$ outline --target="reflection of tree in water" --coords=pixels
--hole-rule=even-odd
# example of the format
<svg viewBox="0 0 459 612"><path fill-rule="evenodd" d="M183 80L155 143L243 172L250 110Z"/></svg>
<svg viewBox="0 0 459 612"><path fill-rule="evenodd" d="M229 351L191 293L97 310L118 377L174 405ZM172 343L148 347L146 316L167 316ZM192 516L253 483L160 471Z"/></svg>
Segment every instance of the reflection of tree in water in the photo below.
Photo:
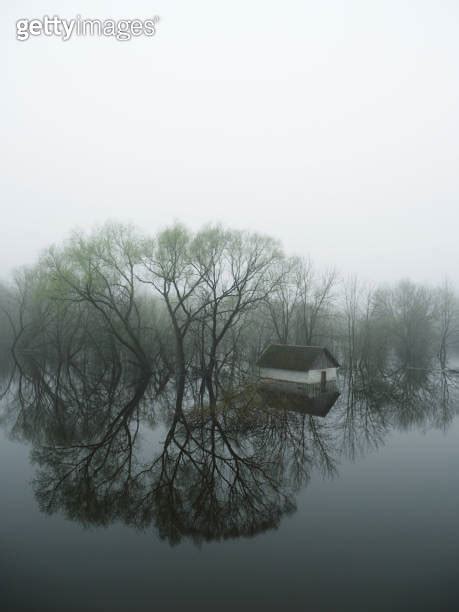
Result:
<svg viewBox="0 0 459 612"><path fill-rule="evenodd" d="M63 511L68 517L87 525L107 525L118 519L140 529L155 526L161 536L174 544L186 536L198 541L253 535L278 526L283 515L295 511L295 495L307 482L315 468L329 475L336 472L338 459L343 452L350 456L382 443L391 427L421 426L429 422L444 426L452 417L449 380L405 372L391 379L375 381L355 380L352 388L346 387L338 403L326 418L312 416L291 399L266 397L256 389L249 389L212 407L200 406L186 407L176 406L174 394L152 392L148 377L133 368L129 373L118 364L89 370L61 364L49 372L34 362L21 369L16 396L18 415L13 429L15 435L33 441L33 456L40 468L34 484L41 510L48 512ZM157 426L160 412L167 416L162 444L149 447L146 423Z"/></svg>
<svg viewBox="0 0 459 612"><path fill-rule="evenodd" d="M175 533L175 540L184 535L191 535L195 540L247 536L278 526L282 515L295 509L294 494L309 478L312 470L318 466L331 472L334 466L329 454L327 437L313 417L282 409L267 407L256 392L247 397L236 397L212 410L198 409L177 422L175 430L170 430L160 462L156 463L155 487L151 494L159 505L156 519L160 532L169 537Z"/></svg>
<svg viewBox="0 0 459 612"><path fill-rule="evenodd" d="M342 431L342 450L352 458L358 454L380 446L391 429L406 430L413 428L437 427L446 430L459 408L459 377L443 371L431 371L413 368L394 371L390 375L368 376L360 373L347 379L343 389L342 397L343 409L337 413L336 425Z"/></svg>
<svg viewBox="0 0 459 612"><path fill-rule="evenodd" d="M289 483L283 476L283 466L271 455L256 447L257 432L239 430L215 414L201 415L188 422L184 416L178 419L168 434L161 454L139 481L147 493L131 518L136 524L147 525L152 522L156 524L161 535L175 541L187 534L197 540L251 535L278 525L282 514L294 510Z"/></svg>

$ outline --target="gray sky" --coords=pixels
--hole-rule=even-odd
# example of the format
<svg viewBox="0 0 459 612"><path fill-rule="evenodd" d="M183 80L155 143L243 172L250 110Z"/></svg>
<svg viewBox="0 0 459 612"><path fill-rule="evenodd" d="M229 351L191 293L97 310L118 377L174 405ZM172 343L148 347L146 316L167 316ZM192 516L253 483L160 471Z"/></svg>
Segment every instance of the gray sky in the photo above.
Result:
<svg viewBox="0 0 459 612"><path fill-rule="evenodd" d="M2 4L0 34L4 70L1 91L0 273L4 276L15 266L32 262L43 247L62 240L73 227L90 227L107 219L130 221L153 232L178 218L195 228L210 220L260 231L280 238L288 252L309 255L319 265L335 265L345 274L353 273L380 281L391 281L403 276L434 283L446 274L457 283L459 199L459 3L445 0L256 1L157 0L124 2L54 1L16 1ZM161 18L156 36L123 42L101 38L74 38L67 42L42 36L21 43L15 40L15 19L41 17L46 14L69 18L149 18L158 13Z"/></svg>

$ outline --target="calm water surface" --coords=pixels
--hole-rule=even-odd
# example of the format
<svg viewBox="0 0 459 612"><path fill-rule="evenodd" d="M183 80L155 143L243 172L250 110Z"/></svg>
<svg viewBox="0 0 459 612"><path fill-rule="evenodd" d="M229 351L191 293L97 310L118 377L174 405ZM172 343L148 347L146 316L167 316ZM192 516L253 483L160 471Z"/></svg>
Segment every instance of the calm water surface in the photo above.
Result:
<svg viewBox="0 0 459 612"><path fill-rule="evenodd" d="M75 440L103 440L112 426L109 418L75 432L80 417L67 418L50 402L45 410L38 409L41 399L21 405L30 415L24 419L19 414L20 403L10 395L3 400L3 425L0 436L0 561L0 610L149 610L162 601L195 603L223 601L271 603L301 600L307 610L459 610L459 425L454 382L447 390L435 387L436 396L412 390L413 401L402 392L399 403L362 400L343 392L325 417L311 416L294 405L262 403L242 413L236 411L228 421L221 411L211 419L206 411L188 417L188 429L164 410L154 419L143 418L144 412L130 413L127 425L90 465L83 464L59 484L67 467L87 456L88 448L69 451ZM133 452L127 443L127 428L134 435Z"/></svg>

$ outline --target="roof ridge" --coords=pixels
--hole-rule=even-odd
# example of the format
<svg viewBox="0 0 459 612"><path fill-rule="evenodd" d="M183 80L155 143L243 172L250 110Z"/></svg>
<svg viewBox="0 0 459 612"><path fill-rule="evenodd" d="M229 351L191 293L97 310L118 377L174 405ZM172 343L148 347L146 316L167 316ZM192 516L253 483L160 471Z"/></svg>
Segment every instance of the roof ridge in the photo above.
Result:
<svg viewBox="0 0 459 612"><path fill-rule="evenodd" d="M338 367L339 364L327 348L322 346L303 345L271 344L265 348L257 363L258 367L263 367L302 371L310 369L313 364L319 355L323 354L327 360L334 364L332 367Z"/></svg>
<svg viewBox="0 0 459 612"><path fill-rule="evenodd" d="M306 345L288 344L270 343L267 348L274 346L277 347L302 348L317 348L324 349L327 347L320 345Z"/></svg>

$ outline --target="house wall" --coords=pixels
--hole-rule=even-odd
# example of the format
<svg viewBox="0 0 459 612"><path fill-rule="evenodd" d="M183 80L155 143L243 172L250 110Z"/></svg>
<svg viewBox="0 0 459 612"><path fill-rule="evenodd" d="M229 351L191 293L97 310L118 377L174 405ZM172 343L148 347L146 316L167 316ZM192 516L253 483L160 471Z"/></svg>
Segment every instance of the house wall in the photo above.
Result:
<svg viewBox="0 0 459 612"><path fill-rule="evenodd" d="M312 384L321 383L321 370L312 370L305 372L294 371L270 368L260 368L260 378L267 378L277 380L282 380L297 383ZM327 375L326 377L327 381L331 381L336 380L337 376L336 377L337 368L325 368Z"/></svg>
<svg viewBox="0 0 459 612"><path fill-rule="evenodd" d="M325 370L326 372L326 381L332 381L337 379L337 368L326 368L323 370L312 370L308 371L306 375L308 384L315 384L321 382L321 372Z"/></svg>
<svg viewBox="0 0 459 612"><path fill-rule="evenodd" d="M260 368L260 378L268 378L276 380L283 380L291 382L304 383L308 383L308 372L304 372L285 370L269 368Z"/></svg>

